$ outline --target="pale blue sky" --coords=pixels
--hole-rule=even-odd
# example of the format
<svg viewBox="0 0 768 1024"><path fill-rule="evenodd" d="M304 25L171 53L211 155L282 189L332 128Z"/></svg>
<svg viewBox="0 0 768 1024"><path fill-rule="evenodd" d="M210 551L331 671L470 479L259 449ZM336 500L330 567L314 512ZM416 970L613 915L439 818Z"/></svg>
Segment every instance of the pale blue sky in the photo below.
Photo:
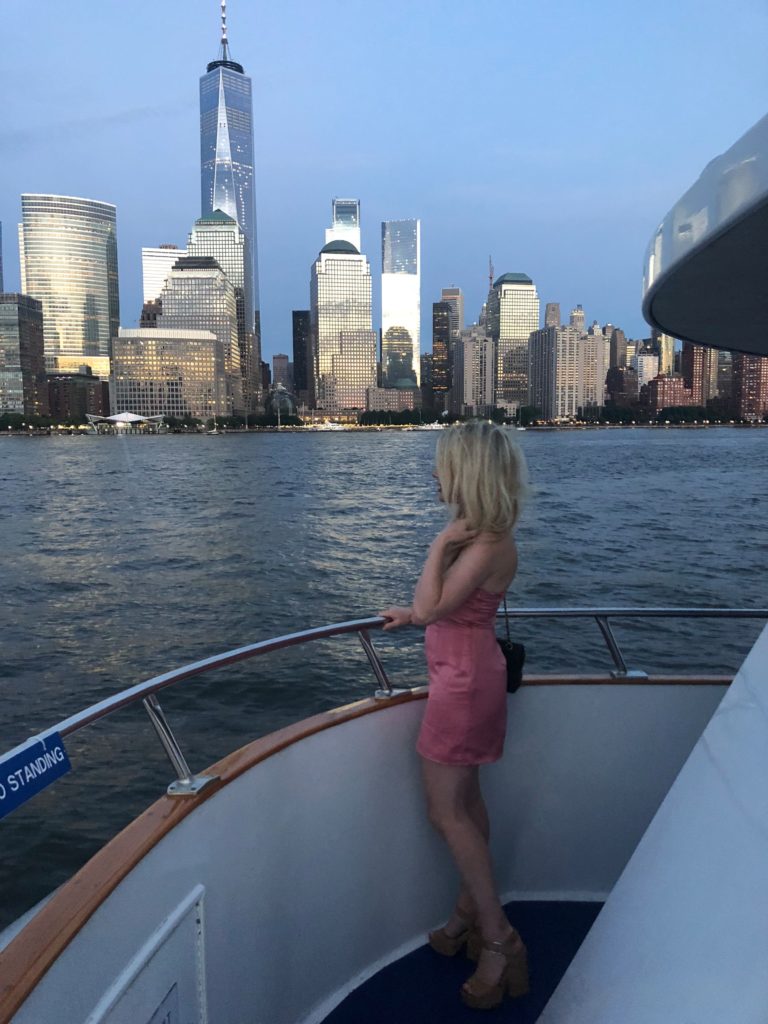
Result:
<svg viewBox="0 0 768 1024"><path fill-rule="evenodd" d="M231 52L253 78L261 299L265 356L290 349L291 309L308 307L310 266L323 241L332 196L358 196L362 201L363 247L372 262L377 307L381 219L422 218L422 348L429 348L431 305L445 284L465 290L468 321L476 317L487 290L487 260L492 253L497 274L523 270L536 281L542 303L560 300L564 313L581 301L589 320L613 321L633 336L648 334L639 312L643 249L661 217L705 166L766 112L768 8L763 0L741 0L729 5L711 0L533 0L492 3L463 0L258 1L229 0ZM141 306L140 247L167 242L182 244L199 210L198 78L218 50L218 0L132 0L131 4L90 0L2 0L3 56L0 72L5 117L0 142L0 219L3 223L6 289L18 288L17 226L21 192L55 192L104 200L117 204L122 324L136 324Z"/></svg>

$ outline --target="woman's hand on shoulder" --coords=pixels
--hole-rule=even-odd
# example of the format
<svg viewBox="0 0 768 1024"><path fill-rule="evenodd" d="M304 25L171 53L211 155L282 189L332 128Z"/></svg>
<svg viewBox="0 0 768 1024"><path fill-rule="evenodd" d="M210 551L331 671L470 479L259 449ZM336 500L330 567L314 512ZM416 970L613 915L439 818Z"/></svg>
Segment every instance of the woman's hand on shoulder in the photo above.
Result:
<svg viewBox="0 0 768 1024"><path fill-rule="evenodd" d="M465 518L458 518L451 521L437 536L436 542L443 546L446 553L455 554L476 540L479 535L479 531L470 529Z"/></svg>
<svg viewBox="0 0 768 1024"><path fill-rule="evenodd" d="M389 620L386 624L382 627L385 631L412 624L412 611L411 607L401 606L392 606L382 611L378 612L378 615Z"/></svg>

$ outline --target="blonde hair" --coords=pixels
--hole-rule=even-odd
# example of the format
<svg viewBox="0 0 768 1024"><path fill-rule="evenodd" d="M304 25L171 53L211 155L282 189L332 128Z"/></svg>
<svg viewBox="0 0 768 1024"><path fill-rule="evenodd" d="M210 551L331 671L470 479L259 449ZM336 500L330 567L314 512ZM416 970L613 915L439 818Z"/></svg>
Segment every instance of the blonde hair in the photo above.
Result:
<svg viewBox="0 0 768 1024"><path fill-rule="evenodd" d="M438 440L436 459L436 470L444 501L453 508L456 517L466 519L469 529L501 534L511 531L517 522L523 500L527 493L527 469L523 453L508 431L500 426L485 421L473 420L444 430Z"/></svg>

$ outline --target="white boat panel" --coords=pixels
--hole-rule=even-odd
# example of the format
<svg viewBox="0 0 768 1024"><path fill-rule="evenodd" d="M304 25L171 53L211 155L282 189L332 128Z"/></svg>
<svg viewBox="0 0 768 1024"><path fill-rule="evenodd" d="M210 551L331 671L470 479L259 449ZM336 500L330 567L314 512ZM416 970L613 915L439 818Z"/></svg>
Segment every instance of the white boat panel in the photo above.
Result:
<svg viewBox="0 0 768 1024"><path fill-rule="evenodd" d="M691 1021L700 1024L765 1024L768 1013L768 698L768 627L763 631L647 831L540 1020L544 1024L662 1024Z"/></svg>
<svg viewBox="0 0 768 1024"><path fill-rule="evenodd" d="M149 1024L208 1024L204 955L204 888L197 885L169 917L151 934L136 955L109 987L84 1024L137 1024L145 1021ZM148 1006L156 1009L148 1015ZM164 994L158 1003L158 992Z"/></svg>
<svg viewBox="0 0 768 1024"><path fill-rule="evenodd" d="M207 798L158 842L96 910L13 1017L16 1024L58 1024L65 1001L73 1021L86 1021L113 982L126 974L197 886L205 888L205 974L209 1020L221 1024L293 1024L318 1021L366 975L424 941L424 932L442 920L454 894L455 879L445 850L425 820L415 740L425 704L414 698L316 732L271 755ZM506 896L596 897L609 891L723 694L723 687L633 685L526 686L509 699L508 745L504 761L487 769L484 784L494 824L493 847L500 887ZM141 1004L130 1004L136 1024L148 1023L169 992L167 975L141 993ZM179 967L194 957L179 946Z"/></svg>

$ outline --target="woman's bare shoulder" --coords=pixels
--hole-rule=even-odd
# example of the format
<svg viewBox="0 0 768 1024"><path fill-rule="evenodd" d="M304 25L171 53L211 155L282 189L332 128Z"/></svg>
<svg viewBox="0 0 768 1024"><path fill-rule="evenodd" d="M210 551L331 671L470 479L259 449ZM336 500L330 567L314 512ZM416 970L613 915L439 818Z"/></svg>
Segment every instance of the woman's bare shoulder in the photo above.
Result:
<svg viewBox="0 0 768 1024"><path fill-rule="evenodd" d="M498 552L506 551L513 552L517 550L514 536L511 532L499 534L484 531L478 535L477 540L483 543L491 546Z"/></svg>
<svg viewBox="0 0 768 1024"><path fill-rule="evenodd" d="M486 533L481 535L479 539L487 546L486 550L490 558L490 563L493 568L489 578L507 585L515 575L518 563L518 553L513 533L497 534Z"/></svg>

